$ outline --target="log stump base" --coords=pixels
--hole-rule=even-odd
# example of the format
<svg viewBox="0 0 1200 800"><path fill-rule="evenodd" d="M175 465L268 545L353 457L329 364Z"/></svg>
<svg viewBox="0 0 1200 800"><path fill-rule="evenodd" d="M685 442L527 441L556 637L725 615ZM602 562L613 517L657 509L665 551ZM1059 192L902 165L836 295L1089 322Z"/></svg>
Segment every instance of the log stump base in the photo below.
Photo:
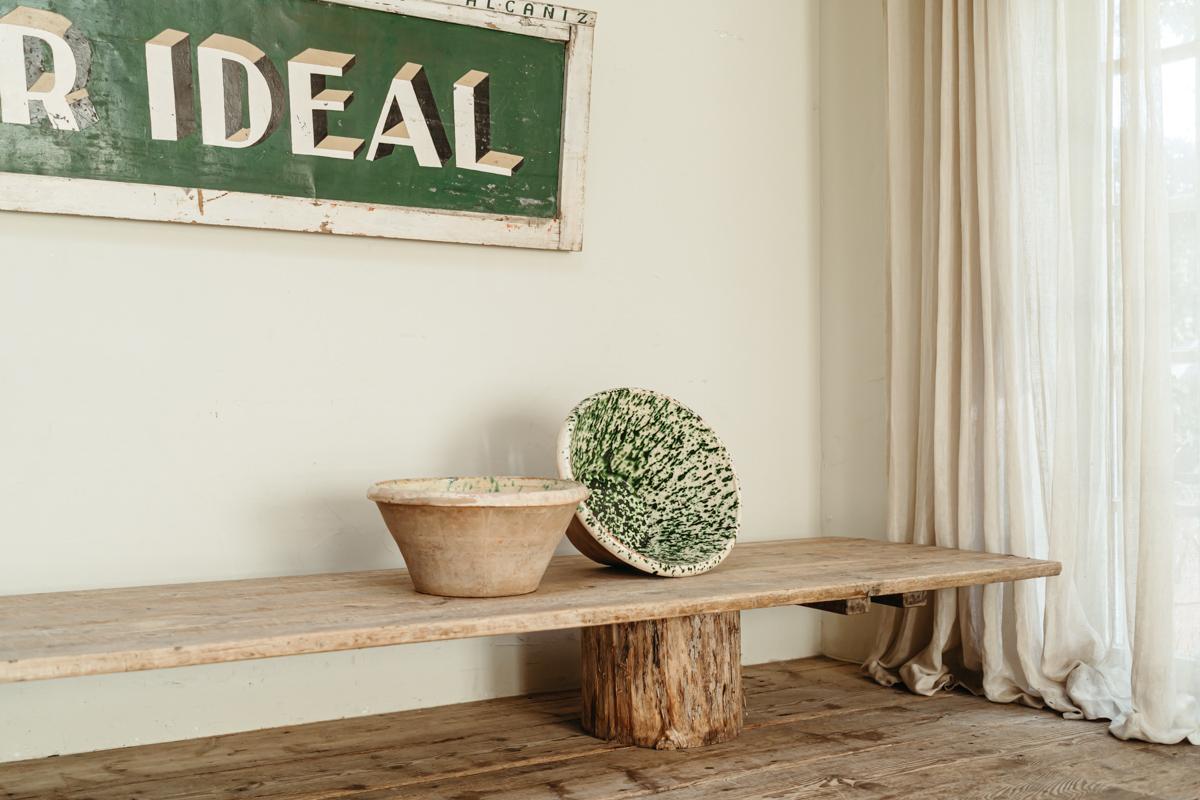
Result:
<svg viewBox="0 0 1200 800"><path fill-rule="evenodd" d="M726 612L583 628L582 634L582 728L596 738L641 747L668 750L700 747L734 739L743 729L743 697L741 677L740 612Z"/></svg>

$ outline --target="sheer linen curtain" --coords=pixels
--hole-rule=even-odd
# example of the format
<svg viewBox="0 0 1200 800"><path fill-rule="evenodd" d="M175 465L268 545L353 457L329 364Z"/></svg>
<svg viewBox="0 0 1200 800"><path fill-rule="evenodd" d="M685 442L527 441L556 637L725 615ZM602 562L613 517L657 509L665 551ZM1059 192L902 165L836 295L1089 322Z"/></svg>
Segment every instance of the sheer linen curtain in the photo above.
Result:
<svg viewBox="0 0 1200 800"><path fill-rule="evenodd" d="M1200 246L1196 142L1199 0L886 0L888 48L889 538L902 541L1061 560L1065 569L1059 578L937 592L929 608L889 612L865 669L877 680L927 694L958 683L994 701L1048 706L1069 717L1111 720L1110 730L1120 738L1200 744Z"/></svg>

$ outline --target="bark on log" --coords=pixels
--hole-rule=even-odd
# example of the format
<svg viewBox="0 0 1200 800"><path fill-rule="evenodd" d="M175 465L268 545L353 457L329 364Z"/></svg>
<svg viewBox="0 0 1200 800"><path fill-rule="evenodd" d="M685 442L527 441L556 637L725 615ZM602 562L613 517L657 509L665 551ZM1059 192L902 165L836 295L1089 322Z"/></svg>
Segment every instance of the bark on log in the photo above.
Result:
<svg viewBox="0 0 1200 800"><path fill-rule="evenodd" d="M706 746L735 738L743 728L743 698L741 677L740 616L738 612L721 613L590 627L582 630L582 726L589 734L605 740L649 748L669 750Z"/></svg>

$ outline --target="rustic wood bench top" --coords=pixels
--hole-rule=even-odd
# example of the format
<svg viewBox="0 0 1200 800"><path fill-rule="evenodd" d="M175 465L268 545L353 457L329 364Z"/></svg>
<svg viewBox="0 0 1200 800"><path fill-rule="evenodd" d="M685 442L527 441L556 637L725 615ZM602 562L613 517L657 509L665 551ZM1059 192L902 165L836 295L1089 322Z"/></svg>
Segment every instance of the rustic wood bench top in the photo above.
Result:
<svg viewBox="0 0 1200 800"><path fill-rule="evenodd" d="M678 579L656 578L604 567L578 556L556 557L537 593L518 597L482 600L449 599L416 594L405 570L378 571L0 597L0 683L175 667L430 641L623 623L778 606L888 595L1057 575L1062 567L1055 562L857 539L825 538L741 543L718 569L700 576Z"/></svg>

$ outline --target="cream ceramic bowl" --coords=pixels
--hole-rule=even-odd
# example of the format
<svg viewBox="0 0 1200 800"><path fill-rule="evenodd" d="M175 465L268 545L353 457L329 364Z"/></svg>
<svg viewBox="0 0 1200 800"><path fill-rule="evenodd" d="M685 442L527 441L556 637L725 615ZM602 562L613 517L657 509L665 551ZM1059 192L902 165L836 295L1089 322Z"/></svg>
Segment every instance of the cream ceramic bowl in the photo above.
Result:
<svg viewBox="0 0 1200 800"><path fill-rule="evenodd" d="M428 594L455 597L500 597L535 592L579 503L590 495L583 485L569 480L511 477L452 478L391 480L375 484L367 494L377 505L406 562L416 591Z"/></svg>

